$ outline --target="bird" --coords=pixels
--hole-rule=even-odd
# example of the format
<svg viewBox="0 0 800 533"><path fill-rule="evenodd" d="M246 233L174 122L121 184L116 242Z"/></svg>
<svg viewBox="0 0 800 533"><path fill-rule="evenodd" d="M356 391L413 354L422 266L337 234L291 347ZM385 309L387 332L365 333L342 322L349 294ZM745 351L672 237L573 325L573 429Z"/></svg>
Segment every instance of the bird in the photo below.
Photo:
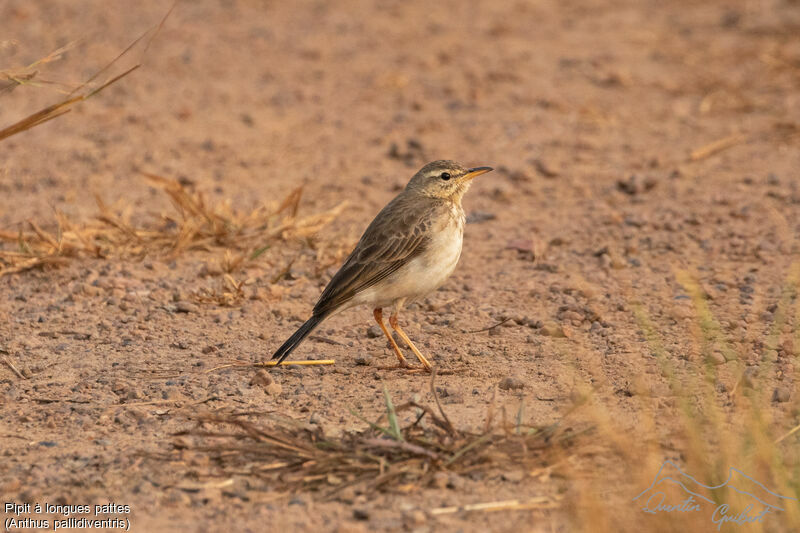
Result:
<svg viewBox="0 0 800 533"><path fill-rule="evenodd" d="M427 371L433 370L430 361L420 352L400 326L399 315L406 304L419 299L441 286L453 272L461 254L466 217L461 203L474 178L493 170L487 166L468 168L452 160L437 160L424 165L410 180L405 188L380 211L364 232L353 250L322 292L308 319L272 355L279 365L317 327L326 319L352 307L367 305L373 309L373 317L388 340L402 368L412 369L383 320L383 309L392 306L389 323Z"/></svg>

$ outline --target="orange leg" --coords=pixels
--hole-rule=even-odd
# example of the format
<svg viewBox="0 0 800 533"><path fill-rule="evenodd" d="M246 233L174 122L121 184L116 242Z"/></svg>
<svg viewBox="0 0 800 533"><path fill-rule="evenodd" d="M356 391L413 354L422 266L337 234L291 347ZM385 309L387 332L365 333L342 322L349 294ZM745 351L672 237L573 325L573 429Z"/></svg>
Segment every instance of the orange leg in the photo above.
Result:
<svg viewBox="0 0 800 533"><path fill-rule="evenodd" d="M373 313L376 321L390 342L392 347L398 358L400 367L406 368L410 367L407 361L403 355L394 339L385 326L382 319L382 308L376 308Z"/></svg>
<svg viewBox="0 0 800 533"><path fill-rule="evenodd" d="M432 371L432 366L426 358L416 347L405 333L400 327L398 321L398 311L397 311L389 317L389 322L391 326L400 336L416 356L428 372Z"/></svg>

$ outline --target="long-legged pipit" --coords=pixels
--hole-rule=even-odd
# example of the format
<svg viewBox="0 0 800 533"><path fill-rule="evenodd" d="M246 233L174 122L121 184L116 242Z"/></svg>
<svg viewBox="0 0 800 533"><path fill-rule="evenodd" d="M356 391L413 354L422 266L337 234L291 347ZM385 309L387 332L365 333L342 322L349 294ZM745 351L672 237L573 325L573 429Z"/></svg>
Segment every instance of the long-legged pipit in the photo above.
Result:
<svg viewBox="0 0 800 533"><path fill-rule="evenodd" d="M406 359L382 320L382 309L393 304L394 310L388 321L428 371L432 368L430 362L415 346L398 324L398 315L406 303L422 297L439 287L453 272L461 254L465 219L461 201L473 178L493 169L489 167L466 168L453 161L439 160L426 165L414 175L404 190L380 211L361 237L355 248L328 284L314 308L311 316L272 356L280 363L325 319L346 309L360 305L368 305L373 308L375 319L388 339L402 367L409 367Z"/></svg>

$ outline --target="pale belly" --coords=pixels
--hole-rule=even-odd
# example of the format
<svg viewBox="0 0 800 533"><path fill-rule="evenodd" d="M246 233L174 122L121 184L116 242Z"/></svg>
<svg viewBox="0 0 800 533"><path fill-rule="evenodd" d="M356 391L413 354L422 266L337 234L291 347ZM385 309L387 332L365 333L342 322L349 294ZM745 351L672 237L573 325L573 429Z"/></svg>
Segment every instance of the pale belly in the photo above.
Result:
<svg viewBox="0 0 800 533"><path fill-rule="evenodd" d="M389 306L402 300L409 301L421 298L440 287L454 271L461 254L463 238L463 228L457 224L451 224L437 233L426 250L392 275L374 286L361 292L353 298L353 305L367 304L375 308Z"/></svg>

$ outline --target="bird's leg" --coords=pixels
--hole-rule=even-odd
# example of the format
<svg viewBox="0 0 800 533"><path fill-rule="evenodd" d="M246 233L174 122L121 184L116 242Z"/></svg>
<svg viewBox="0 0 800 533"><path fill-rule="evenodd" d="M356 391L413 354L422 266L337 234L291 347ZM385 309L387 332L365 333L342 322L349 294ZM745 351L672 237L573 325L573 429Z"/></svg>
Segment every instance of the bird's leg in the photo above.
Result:
<svg viewBox="0 0 800 533"><path fill-rule="evenodd" d="M408 368L409 364L403 355L394 339L385 326L382 319L382 308L376 308L373 313L375 319L379 326L390 342L392 347L398 358L401 367Z"/></svg>
<svg viewBox="0 0 800 533"><path fill-rule="evenodd" d="M432 366L426 358L416 347L405 333L400 327L398 321L398 310L389 317L389 322L391 326L400 336L416 356L428 372L432 371Z"/></svg>

